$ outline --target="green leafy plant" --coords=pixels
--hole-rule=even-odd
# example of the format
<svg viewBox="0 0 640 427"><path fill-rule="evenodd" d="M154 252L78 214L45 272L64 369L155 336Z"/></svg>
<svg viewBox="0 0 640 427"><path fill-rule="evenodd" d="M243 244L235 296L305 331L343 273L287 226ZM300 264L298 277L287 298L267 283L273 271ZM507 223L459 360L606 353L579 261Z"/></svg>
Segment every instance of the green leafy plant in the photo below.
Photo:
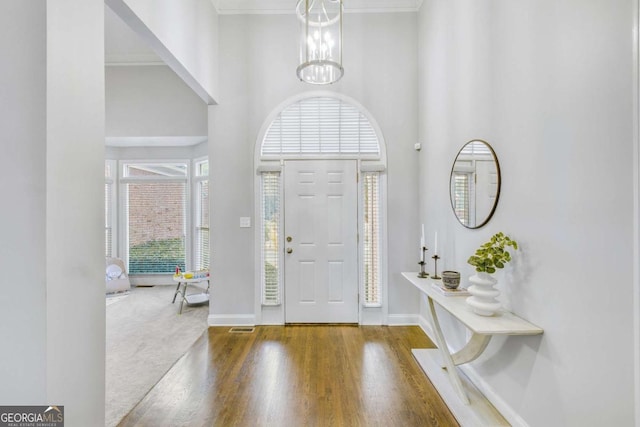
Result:
<svg viewBox="0 0 640 427"><path fill-rule="evenodd" d="M517 250L518 246L517 242L512 239L501 232L492 236L490 240L479 247L474 254L467 260L468 264L474 266L477 272L495 273L496 269L500 269L504 268L505 264L511 261L511 253L505 248L509 246Z"/></svg>

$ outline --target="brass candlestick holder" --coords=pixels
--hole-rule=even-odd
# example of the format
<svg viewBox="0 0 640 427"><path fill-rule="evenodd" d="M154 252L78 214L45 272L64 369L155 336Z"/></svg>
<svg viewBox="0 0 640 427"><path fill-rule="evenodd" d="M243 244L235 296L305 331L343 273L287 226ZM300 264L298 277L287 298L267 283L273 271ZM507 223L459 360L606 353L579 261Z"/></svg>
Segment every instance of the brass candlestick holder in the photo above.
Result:
<svg viewBox="0 0 640 427"><path fill-rule="evenodd" d="M426 261L421 261L418 263L420 266L420 272L418 273L418 277L421 278L427 278L429 275L425 270ZM425 247L423 247L422 250L423 255L422 258L423 260L426 259L426 251L429 250Z"/></svg>
<svg viewBox="0 0 640 427"><path fill-rule="evenodd" d="M437 280L438 279L442 279L440 278L442 277L438 276L437 269L437 260L441 258L436 254L432 257L434 260L434 275L432 275L432 278Z"/></svg>

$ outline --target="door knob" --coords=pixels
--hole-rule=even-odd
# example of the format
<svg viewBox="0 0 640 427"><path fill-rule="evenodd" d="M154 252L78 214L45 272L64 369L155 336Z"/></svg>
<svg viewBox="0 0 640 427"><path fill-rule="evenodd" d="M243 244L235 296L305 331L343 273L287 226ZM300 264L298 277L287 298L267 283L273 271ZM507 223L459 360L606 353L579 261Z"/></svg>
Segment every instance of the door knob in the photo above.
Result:
<svg viewBox="0 0 640 427"><path fill-rule="evenodd" d="M289 255L290 254L293 252L293 249L291 248L287 248L286 251Z"/></svg>

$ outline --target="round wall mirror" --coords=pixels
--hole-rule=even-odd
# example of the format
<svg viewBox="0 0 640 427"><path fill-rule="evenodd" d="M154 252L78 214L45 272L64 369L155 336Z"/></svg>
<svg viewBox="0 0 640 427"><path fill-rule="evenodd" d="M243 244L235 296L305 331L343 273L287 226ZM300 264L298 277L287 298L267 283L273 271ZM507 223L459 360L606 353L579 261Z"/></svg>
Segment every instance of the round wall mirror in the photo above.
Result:
<svg viewBox="0 0 640 427"><path fill-rule="evenodd" d="M450 198L453 211L460 223L465 227L475 229L484 226L490 219L494 212L498 202L501 184L500 168L497 157L493 149L487 142L480 140L472 140L465 144L458 153L451 169L450 182Z"/></svg>

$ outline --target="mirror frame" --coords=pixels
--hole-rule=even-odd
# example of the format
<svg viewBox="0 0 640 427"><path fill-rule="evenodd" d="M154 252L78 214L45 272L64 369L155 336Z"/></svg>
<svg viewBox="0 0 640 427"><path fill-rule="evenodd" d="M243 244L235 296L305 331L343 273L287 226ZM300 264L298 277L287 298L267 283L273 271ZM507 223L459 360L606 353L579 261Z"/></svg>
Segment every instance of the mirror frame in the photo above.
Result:
<svg viewBox="0 0 640 427"><path fill-rule="evenodd" d="M499 162L496 154L492 146L486 141L479 139L473 139L466 142L459 150L453 162L450 173L449 188L449 194L451 207L454 215L459 223L466 228L471 229L478 229L487 224L494 214L499 202L501 187L501 171ZM455 165L463 149L469 144L476 141L484 144L488 148L495 163L497 175L496 198L490 211L482 222L474 226L465 225L458 216L455 211L453 196L451 189L453 176Z"/></svg>

